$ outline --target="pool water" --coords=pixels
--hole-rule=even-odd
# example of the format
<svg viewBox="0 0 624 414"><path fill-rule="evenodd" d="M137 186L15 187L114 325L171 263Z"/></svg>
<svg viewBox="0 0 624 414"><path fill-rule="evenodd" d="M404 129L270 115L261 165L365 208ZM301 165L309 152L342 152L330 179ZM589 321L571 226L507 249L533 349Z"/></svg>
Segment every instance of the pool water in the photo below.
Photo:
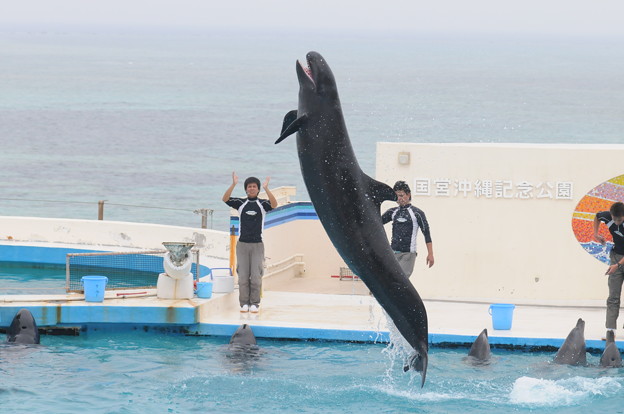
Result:
<svg viewBox="0 0 624 414"><path fill-rule="evenodd" d="M66 294L66 265L42 264L20 262L0 262L0 295L57 294ZM156 287L159 273L152 271L145 271L102 267L76 266L72 268L72 278L70 284L71 291L82 291L81 277L88 275L102 275L108 278L107 288Z"/></svg>
<svg viewBox="0 0 624 414"><path fill-rule="evenodd" d="M0 262L0 295L13 294L65 294L66 274L65 265L41 264L10 262Z"/></svg>
<svg viewBox="0 0 624 414"><path fill-rule="evenodd" d="M589 367L571 367L551 364L554 353L530 353L495 350L491 364L478 366L466 362L467 349L431 349L426 386L420 389L420 376L402 372L402 366L390 347L382 344L360 344L329 342L300 342L259 340L257 350L231 350L225 337L194 337L136 332L107 333L91 331L78 337L42 336L41 346L20 346L0 344L0 395L3 412L69 413L86 411L100 413L276 412L333 413L354 412L487 413L499 413L504 411L552 413L569 412L596 412L624 406L624 370L598 368L599 355L588 355Z"/></svg>

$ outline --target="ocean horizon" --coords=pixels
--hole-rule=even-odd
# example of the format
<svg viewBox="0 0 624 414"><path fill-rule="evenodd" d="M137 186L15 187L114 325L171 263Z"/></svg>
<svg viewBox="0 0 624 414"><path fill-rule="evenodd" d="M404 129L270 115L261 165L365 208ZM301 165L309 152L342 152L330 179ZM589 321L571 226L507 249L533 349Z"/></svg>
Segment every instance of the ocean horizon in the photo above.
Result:
<svg viewBox="0 0 624 414"><path fill-rule="evenodd" d="M221 200L235 170L242 182L246 176L271 177L271 187L297 186L297 200L308 200L299 168L294 135L276 146L284 115L297 106L298 86L294 63L312 49L324 55L336 77L347 127L362 170L374 177L376 142L609 143L624 143L624 42L623 38L429 33L390 34L249 32L46 30L4 28L0 33L0 84L0 133L2 172L1 215L96 219L98 200L106 200L105 219L200 227L201 218L193 211L204 208L215 211L208 225L217 230L227 230L229 210ZM242 185L233 194L243 196Z"/></svg>

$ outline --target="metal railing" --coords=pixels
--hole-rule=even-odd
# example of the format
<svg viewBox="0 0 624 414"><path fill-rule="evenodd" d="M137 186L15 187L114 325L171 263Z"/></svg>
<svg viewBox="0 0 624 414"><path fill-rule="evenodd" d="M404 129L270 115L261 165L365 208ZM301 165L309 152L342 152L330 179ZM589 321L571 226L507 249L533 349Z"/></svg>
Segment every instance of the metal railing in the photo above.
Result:
<svg viewBox="0 0 624 414"><path fill-rule="evenodd" d="M217 210L205 208L201 208L193 210L180 208L176 208L153 206L129 204L107 202L109 200L99 200L97 203L98 207L97 214L97 220L104 220L105 206L114 206L147 209L149 209L176 211L190 213L200 215L201 219L201 228L206 229L213 229L214 222L213 221L214 214ZM53 203L70 204L93 205L94 202L60 200L53 200L14 198L0 198L0 200L36 203ZM224 212L230 210L223 209Z"/></svg>
<svg viewBox="0 0 624 414"><path fill-rule="evenodd" d="M201 209L192 210L192 212L192 213L201 215L201 228L207 229L208 216L210 219L210 227L212 230L213 222L213 216L214 210L210 209L203 208ZM175 208L160 207L139 205L135 205L115 203L108 203L108 205L114 206L118 206L138 208L142 208L155 209L177 211L191 212L190 210ZM98 220L104 220L104 207L107 200L99 200L98 203Z"/></svg>

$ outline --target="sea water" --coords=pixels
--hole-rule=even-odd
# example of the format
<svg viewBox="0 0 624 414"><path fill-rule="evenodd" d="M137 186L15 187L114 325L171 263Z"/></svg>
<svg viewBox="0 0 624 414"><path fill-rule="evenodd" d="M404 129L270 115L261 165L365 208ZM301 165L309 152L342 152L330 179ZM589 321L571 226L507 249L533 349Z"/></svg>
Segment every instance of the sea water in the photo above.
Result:
<svg viewBox="0 0 624 414"><path fill-rule="evenodd" d="M304 60L308 50L322 52L335 74L348 130L361 167L368 175L375 176L375 142L514 142L537 143L621 143L624 126L624 38L447 35L421 33L386 35L377 33L161 32L106 30L0 30L0 164L2 168L0 215L97 219L97 201L106 199L104 219L198 226L202 221L195 211L204 208L214 211L207 225L227 231L229 211L221 200L235 170L242 182L246 176L271 177L271 187L297 186L297 200L308 200L300 172L294 136L274 146L285 113L297 107L296 59ZM242 184L233 194L243 196Z"/></svg>
<svg viewBox="0 0 624 414"><path fill-rule="evenodd" d="M467 349L431 349L426 385L421 389L419 375L405 373L385 344L360 344L329 342L302 342L259 340L257 349L230 349L227 344L229 338L162 335L138 332L91 332L75 337L43 336L39 346L12 346L0 343L0 394L4 412L70 413L87 411L96 413L195 412L284 412L335 413L352 412L487 413L514 412L566 413L611 412L624 404L624 381L622 369L605 369L597 367L599 356L589 355L590 367L574 367L552 364L553 353L529 353L494 350L491 362L486 365L473 365L466 360Z"/></svg>

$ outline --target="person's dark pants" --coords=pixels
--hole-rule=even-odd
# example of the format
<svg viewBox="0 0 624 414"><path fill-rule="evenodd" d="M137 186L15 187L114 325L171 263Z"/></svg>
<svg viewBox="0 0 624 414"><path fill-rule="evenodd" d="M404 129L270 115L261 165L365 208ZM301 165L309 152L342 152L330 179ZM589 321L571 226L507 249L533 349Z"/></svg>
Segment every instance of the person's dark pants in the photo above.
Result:
<svg viewBox="0 0 624 414"><path fill-rule="evenodd" d="M249 305L254 305L258 306L260 304L261 294L262 278L264 270L264 246L262 242L258 243L247 243L239 241L236 246L237 262L237 269L239 289L239 298L240 306Z"/></svg>
<svg viewBox="0 0 624 414"><path fill-rule="evenodd" d="M395 252L395 256L399 263L407 278L409 279L413 271L415 260L417 256L417 252Z"/></svg>
<svg viewBox="0 0 624 414"><path fill-rule="evenodd" d="M606 302L607 306L606 319L606 329L617 329L617 319L619 315L622 286L624 279L624 273L619 267L614 273L608 276L609 297ZM620 261L624 256L616 253L612 250L610 254L610 264L613 265Z"/></svg>

